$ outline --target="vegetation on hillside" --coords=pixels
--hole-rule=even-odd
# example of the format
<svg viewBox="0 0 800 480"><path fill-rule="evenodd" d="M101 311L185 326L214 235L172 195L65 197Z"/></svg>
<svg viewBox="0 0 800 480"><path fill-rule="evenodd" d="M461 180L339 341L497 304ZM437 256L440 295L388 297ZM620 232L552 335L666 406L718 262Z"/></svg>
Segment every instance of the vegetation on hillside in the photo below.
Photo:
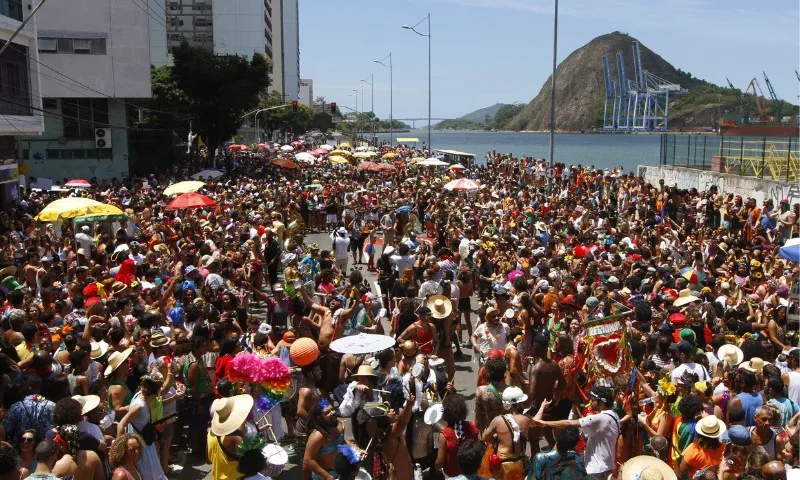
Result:
<svg viewBox="0 0 800 480"><path fill-rule="evenodd" d="M517 103L512 104L502 104L493 115L485 115L484 120L480 123L462 117L457 119L452 119L446 120L434 125L433 129L442 130L500 130L505 129L508 122L522 110L525 104Z"/></svg>

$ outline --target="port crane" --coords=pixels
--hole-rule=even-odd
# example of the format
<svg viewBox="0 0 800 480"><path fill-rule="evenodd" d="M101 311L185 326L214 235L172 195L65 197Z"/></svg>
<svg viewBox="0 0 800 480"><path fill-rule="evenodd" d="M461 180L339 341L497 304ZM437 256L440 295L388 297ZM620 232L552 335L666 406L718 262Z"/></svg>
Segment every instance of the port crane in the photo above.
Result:
<svg viewBox="0 0 800 480"><path fill-rule="evenodd" d="M768 89L772 103L772 108L774 117L774 121L780 122L782 118L782 114L784 102L778 98L768 77L766 73L762 71L764 77L765 83Z"/></svg>

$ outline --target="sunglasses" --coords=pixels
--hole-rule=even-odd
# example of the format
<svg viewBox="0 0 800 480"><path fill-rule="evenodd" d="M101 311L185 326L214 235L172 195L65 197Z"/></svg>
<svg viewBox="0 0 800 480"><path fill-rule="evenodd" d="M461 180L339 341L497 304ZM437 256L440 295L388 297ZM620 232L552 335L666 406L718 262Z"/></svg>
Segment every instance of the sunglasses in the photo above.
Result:
<svg viewBox="0 0 800 480"><path fill-rule="evenodd" d="M21 443L26 444L30 443L31 444L35 443L35 438L31 437L22 437L20 441Z"/></svg>

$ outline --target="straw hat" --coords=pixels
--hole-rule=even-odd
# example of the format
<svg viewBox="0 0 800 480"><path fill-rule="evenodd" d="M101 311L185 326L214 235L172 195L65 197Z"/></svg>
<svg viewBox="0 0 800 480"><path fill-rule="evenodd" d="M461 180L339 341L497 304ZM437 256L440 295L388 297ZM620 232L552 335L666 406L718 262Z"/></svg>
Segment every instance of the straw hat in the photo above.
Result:
<svg viewBox="0 0 800 480"><path fill-rule="evenodd" d="M427 300L425 305L431 310L432 318L441 319L447 318L452 313L452 303L449 298L443 295L434 295Z"/></svg>
<svg viewBox="0 0 800 480"><path fill-rule="evenodd" d="M14 265L9 265L11 266L7 266L0 270L0 278L4 278L8 276L12 276L16 274L17 272L17 267Z"/></svg>
<svg viewBox="0 0 800 480"><path fill-rule="evenodd" d="M766 362L762 359L758 357L753 357L752 359L739 365L739 369L742 369L750 372L757 373L762 372L764 366L770 364L770 362Z"/></svg>
<svg viewBox="0 0 800 480"><path fill-rule="evenodd" d="M104 372L104 376L108 377L121 365L126 361L133 351L134 347L130 347L122 352L114 352L109 356L108 365Z"/></svg>
<svg viewBox="0 0 800 480"><path fill-rule="evenodd" d="M213 417L211 423L211 433L216 436L220 437L231 434L239 428L246 420L252 409L254 402L252 397L248 394L244 394L226 398L217 399L214 406Z"/></svg>
<svg viewBox="0 0 800 480"><path fill-rule="evenodd" d="M160 331L156 331L156 332L152 334L150 342L150 347L154 348L158 348L169 344L170 340Z"/></svg>
<svg viewBox="0 0 800 480"><path fill-rule="evenodd" d="M693 295L691 290L687 289L684 289L679 292L679 296L673 303L674 307L679 307L700 300L699 298Z"/></svg>
<svg viewBox="0 0 800 480"><path fill-rule="evenodd" d="M744 355L742 350L738 346L731 344L725 344L718 349L717 356L719 360L728 364L732 366L739 365L743 360Z"/></svg>
<svg viewBox="0 0 800 480"><path fill-rule="evenodd" d="M418 353L418 347L417 343L413 340L405 340L401 346L402 354L409 357L414 356Z"/></svg>
<svg viewBox="0 0 800 480"><path fill-rule="evenodd" d="M710 415L703 418L695 424L695 429L698 434L710 438L720 438L727 428L724 422L723 422L713 415Z"/></svg>
<svg viewBox="0 0 800 480"><path fill-rule="evenodd" d="M372 366L365 364L361 364L358 369L357 372L351 375L348 380L352 379L356 379L360 377L378 378L375 374Z"/></svg>
<svg viewBox="0 0 800 480"><path fill-rule="evenodd" d="M100 402L100 397L96 395L91 395L83 396L79 395L75 395L71 398L78 401L81 405L81 415L85 415L93 410L99 406Z"/></svg>
<svg viewBox="0 0 800 480"><path fill-rule="evenodd" d="M651 456L641 455L630 459L623 464L620 475L620 480L677 480L677 476L668 464L661 460Z"/></svg>
<svg viewBox="0 0 800 480"><path fill-rule="evenodd" d="M92 360L96 360L100 358L106 354L108 350L109 346L104 340L100 342L91 342L91 348L90 357Z"/></svg>

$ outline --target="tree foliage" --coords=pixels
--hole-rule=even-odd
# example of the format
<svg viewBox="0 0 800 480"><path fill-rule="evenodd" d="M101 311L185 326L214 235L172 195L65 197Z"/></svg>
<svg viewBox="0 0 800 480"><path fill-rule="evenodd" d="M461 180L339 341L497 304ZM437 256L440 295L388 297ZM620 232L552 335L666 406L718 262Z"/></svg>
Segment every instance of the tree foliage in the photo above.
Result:
<svg viewBox="0 0 800 480"><path fill-rule="evenodd" d="M251 60L235 55L218 55L208 50L190 46L185 42L172 50L174 63L171 68L175 86L184 93L187 109L192 118L194 130L204 138L211 155L222 141L233 137L244 120L243 116L256 106L262 93L266 90L269 84L268 74L270 69L267 59L260 55L254 55Z"/></svg>

